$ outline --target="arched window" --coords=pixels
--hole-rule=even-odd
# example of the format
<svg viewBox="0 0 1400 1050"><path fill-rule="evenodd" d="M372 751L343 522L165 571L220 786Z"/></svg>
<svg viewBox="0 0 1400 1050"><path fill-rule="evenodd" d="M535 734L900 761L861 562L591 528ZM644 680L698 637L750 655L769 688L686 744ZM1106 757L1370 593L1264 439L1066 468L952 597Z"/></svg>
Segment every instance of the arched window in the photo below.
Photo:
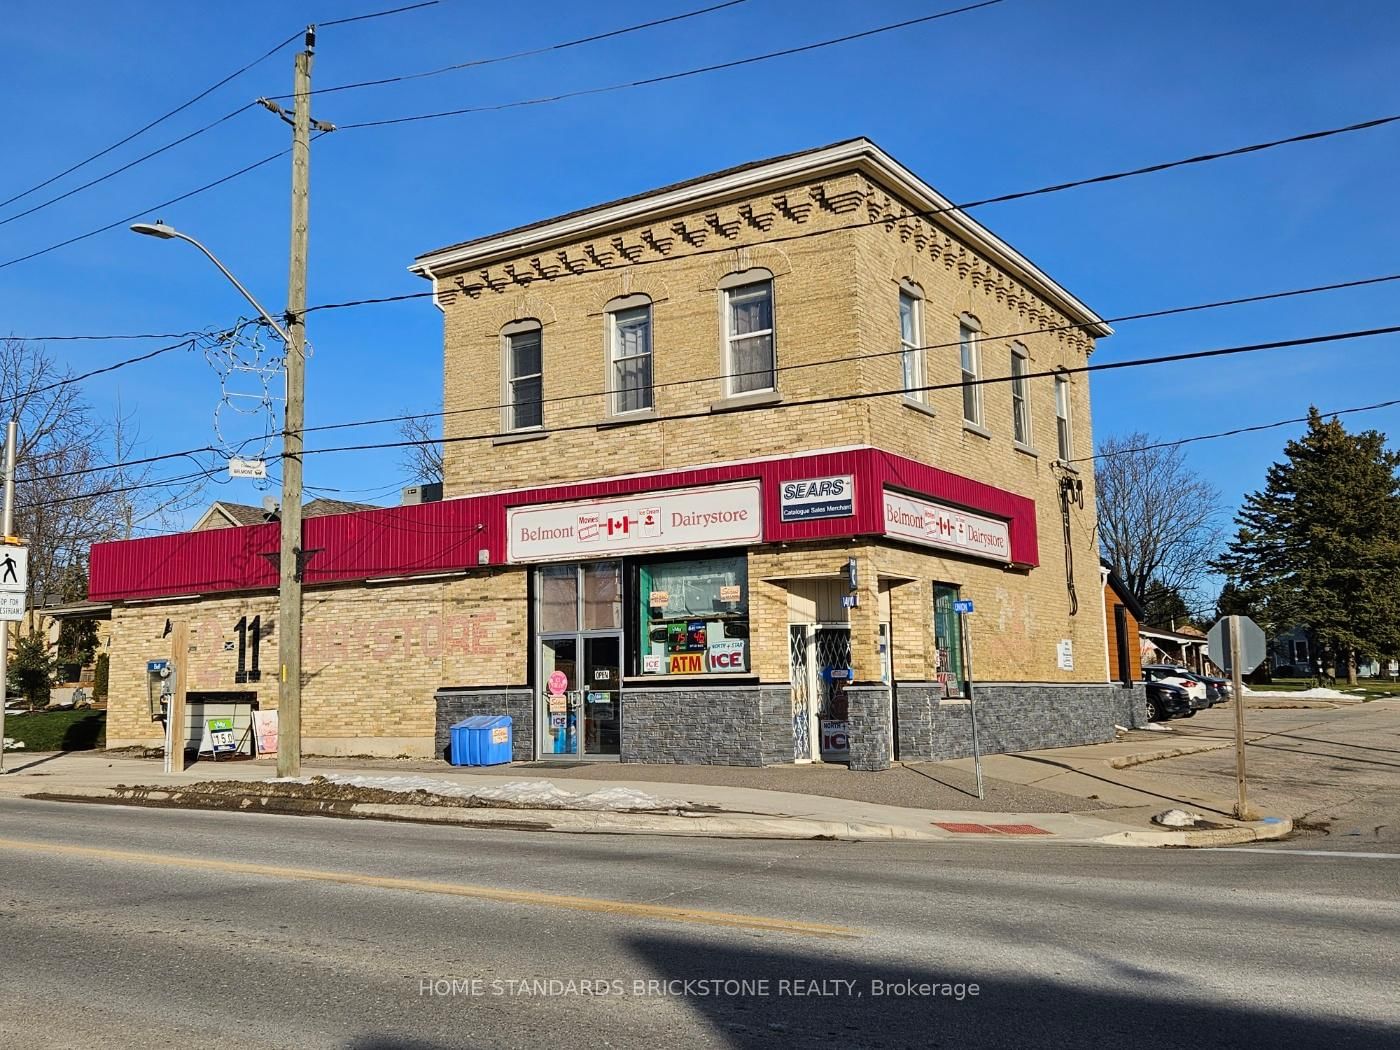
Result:
<svg viewBox="0 0 1400 1050"><path fill-rule="evenodd" d="M542 412L543 391L542 386L542 326L538 320L530 319L510 323L502 329L503 377L503 430L516 431L543 427Z"/></svg>
<svg viewBox="0 0 1400 1050"><path fill-rule="evenodd" d="M775 335L772 272L766 269L755 268L726 276L719 284L723 302L724 369L726 377L726 397L776 389Z"/></svg>
<svg viewBox="0 0 1400 1050"><path fill-rule="evenodd" d="M651 299L642 293L612 300L606 307L606 320L609 362L608 386L611 391L611 413L615 415L647 411L654 408L653 389L653 323Z"/></svg>
<svg viewBox="0 0 1400 1050"><path fill-rule="evenodd" d="M981 377L980 337L981 333L980 322L971 314L962 314L959 323L960 364L962 384L963 414L965 423L975 427L983 426L983 409L982 388L978 381Z"/></svg>
<svg viewBox="0 0 1400 1050"><path fill-rule="evenodd" d="M922 342L922 326L923 296L922 289L915 283L907 279L900 282L899 299L900 343L903 388L907 398L921 403L926 401L924 352Z"/></svg>

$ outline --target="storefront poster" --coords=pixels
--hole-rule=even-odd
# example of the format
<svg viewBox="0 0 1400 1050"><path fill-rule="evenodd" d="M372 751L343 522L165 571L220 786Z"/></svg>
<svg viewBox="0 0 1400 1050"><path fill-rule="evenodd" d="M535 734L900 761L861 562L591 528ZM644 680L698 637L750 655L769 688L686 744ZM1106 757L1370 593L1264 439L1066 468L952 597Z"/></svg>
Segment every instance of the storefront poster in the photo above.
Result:
<svg viewBox="0 0 1400 1050"><path fill-rule="evenodd" d="M921 545L952 550L972 556L1003 562L1010 561L1009 523L910 496L884 491L884 530L886 536Z"/></svg>
<svg viewBox="0 0 1400 1050"><path fill-rule="evenodd" d="M661 655L649 654L643 656L643 674L660 674L663 666L663 661Z"/></svg>
<svg viewBox="0 0 1400 1050"><path fill-rule="evenodd" d="M855 483L852 475L844 475L785 482L780 488L780 519L784 522L791 522L852 516L854 512Z"/></svg>
<svg viewBox="0 0 1400 1050"><path fill-rule="evenodd" d="M254 711L252 715L257 749L259 754L276 754L278 747L278 720L276 711Z"/></svg>
<svg viewBox="0 0 1400 1050"><path fill-rule="evenodd" d="M1057 646L1057 667L1061 670L1072 671L1074 667L1073 642L1071 639L1062 639Z"/></svg>
<svg viewBox="0 0 1400 1050"><path fill-rule="evenodd" d="M821 751L826 752L843 752L849 750L849 723L844 721L821 720Z"/></svg>
<svg viewBox="0 0 1400 1050"><path fill-rule="evenodd" d="M704 487L651 493L635 497L510 508L507 512L507 560L512 563L564 560L600 555L606 557L633 553L743 545L760 542L762 535L761 486L757 480Z"/></svg>
<svg viewBox="0 0 1400 1050"><path fill-rule="evenodd" d="M554 670L549 676L547 682L547 686L549 693L553 696L561 695L568 690L568 679L564 672L559 670Z"/></svg>
<svg viewBox="0 0 1400 1050"><path fill-rule="evenodd" d="M723 603L739 603L742 599L742 588L738 585L724 585L719 588L719 600Z"/></svg>
<svg viewBox="0 0 1400 1050"><path fill-rule="evenodd" d="M704 652L684 652L672 654L669 658L668 669L668 674L699 674L704 672L705 668Z"/></svg>
<svg viewBox="0 0 1400 1050"><path fill-rule="evenodd" d="M670 603L670 596L668 592L664 590L652 590L649 595L649 605L651 608L664 610Z"/></svg>
<svg viewBox="0 0 1400 1050"><path fill-rule="evenodd" d="M745 642L741 640L717 640L710 643L707 653L707 669L711 672L731 672L745 670Z"/></svg>

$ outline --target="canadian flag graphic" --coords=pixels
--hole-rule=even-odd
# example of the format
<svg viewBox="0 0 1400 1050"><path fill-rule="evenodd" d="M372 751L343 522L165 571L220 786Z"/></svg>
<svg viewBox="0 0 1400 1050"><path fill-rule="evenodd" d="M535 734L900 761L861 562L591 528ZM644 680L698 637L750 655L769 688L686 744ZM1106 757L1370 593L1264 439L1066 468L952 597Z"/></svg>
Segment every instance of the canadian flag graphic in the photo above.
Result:
<svg viewBox="0 0 1400 1050"><path fill-rule="evenodd" d="M606 530L608 538L626 538L629 534L629 518L624 514L617 517L609 515L606 526Z"/></svg>

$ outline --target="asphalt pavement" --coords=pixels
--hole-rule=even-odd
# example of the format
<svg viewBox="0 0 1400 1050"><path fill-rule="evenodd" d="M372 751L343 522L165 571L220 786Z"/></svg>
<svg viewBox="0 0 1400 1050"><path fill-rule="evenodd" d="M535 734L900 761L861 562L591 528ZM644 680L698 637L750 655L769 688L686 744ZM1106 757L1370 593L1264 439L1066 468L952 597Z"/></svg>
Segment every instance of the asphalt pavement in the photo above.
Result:
<svg viewBox="0 0 1400 1050"><path fill-rule="evenodd" d="M839 1045L843 1047L1375 1047L1400 1041L1400 1009L1393 992L1400 932L1400 854L1147 850L960 842L935 845L562 836L297 817L122 808L0 798L0 1045L35 1047L332 1047L374 1050L451 1047Z"/></svg>

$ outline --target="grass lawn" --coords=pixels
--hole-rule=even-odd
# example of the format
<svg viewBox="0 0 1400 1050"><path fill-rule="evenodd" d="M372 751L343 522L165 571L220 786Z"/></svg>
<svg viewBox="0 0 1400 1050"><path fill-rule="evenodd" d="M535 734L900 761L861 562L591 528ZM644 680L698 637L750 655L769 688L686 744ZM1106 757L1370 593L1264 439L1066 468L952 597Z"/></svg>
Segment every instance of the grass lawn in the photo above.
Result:
<svg viewBox="0 0 1400 1050"><path fill-rule="evenodd" d="M105 712L90 710L63 711L27 713L21 715L7 714L4 735L24 743L26 752L91 750L105 746Z"/></svg>

